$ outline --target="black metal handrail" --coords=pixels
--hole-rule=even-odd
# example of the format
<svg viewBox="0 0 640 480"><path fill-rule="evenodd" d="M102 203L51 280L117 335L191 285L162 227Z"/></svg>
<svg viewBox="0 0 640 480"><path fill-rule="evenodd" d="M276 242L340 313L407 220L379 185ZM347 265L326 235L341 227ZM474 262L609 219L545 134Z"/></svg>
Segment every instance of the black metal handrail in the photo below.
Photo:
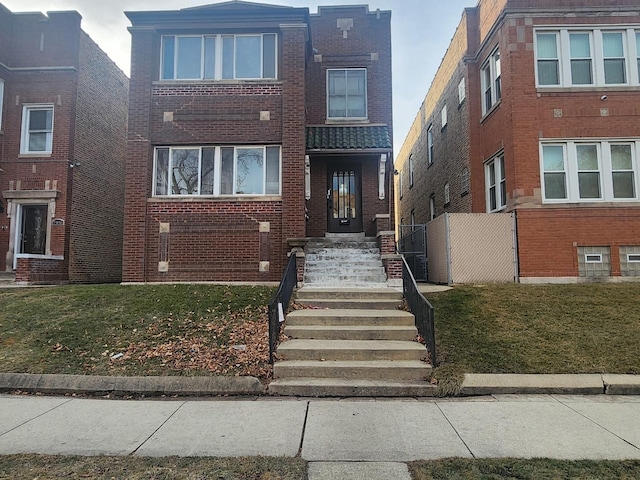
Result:
<svg viewBox="0 0 640 480"><path fill-rule="evenodd" d="M290 300L297 283L297 274L296 255L292 252L278 289L272 298L268 306L269 328L269 362L273 365L275 351L278 345L280 334L281 324L284 320L284 316L289 306Z"/></svg>
<svg viewBox="0 0 640 480"><path fill-rule="evenodd" d="M403 292L408 306L415 319L417 330L422 337L430 354L432 367L437 367L434 315L434 308L419 290L414 277L403 255Z"/></svg>

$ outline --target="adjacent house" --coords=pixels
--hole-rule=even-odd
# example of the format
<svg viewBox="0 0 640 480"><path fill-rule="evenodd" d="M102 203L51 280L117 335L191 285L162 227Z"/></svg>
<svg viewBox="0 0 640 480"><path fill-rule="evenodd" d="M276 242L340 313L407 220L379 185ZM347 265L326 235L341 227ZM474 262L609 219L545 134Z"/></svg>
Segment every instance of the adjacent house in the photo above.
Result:
<svg viewBox="0 0 640 480"><path fill-rule="evenodd" d="M517 278L522 282L593 279L625 280L640 277L640 6L632 0L565 1L535 0L480 0L476 7L467 8L396 161L398 217L403 224L426 223L446 213L512 213L516 218ZM429 251L429 263L439 253Z"/></svg>
<svg viewBox="0 0 640 480"><path fill-rule="evenodd" d="M122 222L124 199L124 166L128 88L128 79L81 28L81 16L75 11L40 13L13 13L0 4L0 255L4 271L15 274L15 282L38 283L91 282L119 282L121 278L122 252Z"/></svg>
<svg viewBox="0 0 640 480"><path fill-rule="evenodd" d="M390 12L370 11L367 6L320 7L315 15L307 9L234 1L179 10L127 12L132 40L132 61L126 177L123 282L279 281L291 249L309 237L321 237L328 233L363 233L369 237L393 229L393 197Z"/></svg>

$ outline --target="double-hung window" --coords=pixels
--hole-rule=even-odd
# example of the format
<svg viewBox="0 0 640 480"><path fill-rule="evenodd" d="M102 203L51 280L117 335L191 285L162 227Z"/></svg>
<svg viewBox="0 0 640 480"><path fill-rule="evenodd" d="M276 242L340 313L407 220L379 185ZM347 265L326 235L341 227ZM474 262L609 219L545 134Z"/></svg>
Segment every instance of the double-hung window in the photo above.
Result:
<svg viewBox="0 0 640 480"><path fill-rule="evenodd" d="M24 105L23 110L21 142L20 154L50 154L52 150L53 124L53 115L54 109L53 105Z"/></svg>
<svg viewBox="0 0 640 480"><path fill-rule="evenodd" d="M410 188L413 187L414 183L414 162L412 153L409 157L409 184Z"/></svg>
<svg viewBox="0 0 640 480"><path fill-rule="evenodd" d="M155 149L155 171L154 196L191 196L204 195L208 196L241 195L280 195L281 162L279 146L259 146L207 147L160 147Z"/></svg>
<svg viewBox="0 0 640 480"><path fill-rule="evenodd" d="M587 29L583 27L573 28L568 27L557 29L538 28L535 34L536 71L538 87L592 87L640 85L640 30L636 27L606 27Z"/></svg>
<svg viewBox="0 0 640 480"><path fill-rule="evenodd" d="M327 110L329 119L346 119L367 120L367 70L364 68L352 68L348 69L327 69Z"/></svg>
<svg viewBox="0 0 640 480"><path fill-rule="evenodd" d="M434 160L434 140L433 125L429 125L427 132L428 154L428 165L432 164Z"/></svg>
<svg viewBox="0 0 640 480"><path fill-rule="evenodd" d="M507 198L505 164L504 154L500 154L485 164L486 197L487 203L487 212L495 212L506 208Z"/></svg>
<svg viewBox="0 0 640 480"><path fill-rule="evenodd" d="M485 114L496 104L501 100L501 62L499 50L496 48L490 55L488 59L484 63L481 68L481 82L483 95L482 98L482 113Z"/></svg>
<svg viewBox="0 0 640 480"><path fill-rule="evenodd" d="M193 35L167 35L162 37L162 43L161 80L198 80L205 79L210 80L245 79L275 79L277 75L277 37L275 33L255 34Z"/></svg>
<svg viewBox="0 0 640 480"><path fill-rule="evenodd" d="M637 200L640 186L638 175L638 165L637 160L640 150L640 141L609 140L605 141L574 141L542 143L540 149L543 198L544 203L594 202L603 201L620 202Z"/></svg>

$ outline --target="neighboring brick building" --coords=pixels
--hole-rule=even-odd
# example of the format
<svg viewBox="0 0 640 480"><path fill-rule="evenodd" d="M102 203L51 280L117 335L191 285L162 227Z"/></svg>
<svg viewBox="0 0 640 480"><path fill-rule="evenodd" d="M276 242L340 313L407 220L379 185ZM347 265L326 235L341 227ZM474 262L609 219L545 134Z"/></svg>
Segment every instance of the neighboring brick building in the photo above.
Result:
<svg viewBox="0 0 640 480"><path fill-rule="evenodd" d="M0 255L8 272L16 271L16 282L40 283L81 282L117 282L121 281L122 249L122 221L124 197L124 157L126 153L126 125L128 90L128 79L81 28L81 16L76 11L42 13L12 13L0 4L0 212Z"/></svg>
<svg viewBox="0 0 640 480"><path fill-rule="evenodd" d="M397 178L398 216L405 223L423 223L445 212L512 212L516 213L519 278L521 282L588 277L638 277L640 259L640 6L633 0L561 1L553 0L481 0L475 8L467 8L418 115L395 163L401 173Z"/></svg>
<svg viewBox="0 0 640 480"><path fill-rule="evenodd" d="M132 22L132 60L124 240L123 278L125 282L196 281L279 281L294 239L323 235L327 232L362 232L375 236L380 230L392 230L393 202L391 147L391 65L390 12L369 12L366 6L320 7L316 15L306 9L234 1L175 11L125 13Z"/></svg>

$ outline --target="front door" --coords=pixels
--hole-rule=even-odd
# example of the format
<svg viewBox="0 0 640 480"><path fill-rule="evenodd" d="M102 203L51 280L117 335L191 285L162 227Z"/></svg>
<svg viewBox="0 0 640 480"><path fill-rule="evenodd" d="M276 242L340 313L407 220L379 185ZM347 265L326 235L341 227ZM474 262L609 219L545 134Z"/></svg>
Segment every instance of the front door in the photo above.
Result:
<svg viewBox="0 0 640 480"><path fill-rule="evenodd" d="M328 231L332 233L358 233L363 231L361 200L361 171L359 166L355 165L346 166L342 165L340 166L329 166L328 171L328 189L327 193L328 213Z"/></svg>
<svg viewBox="0 0 640 480"><path fill-rule="evenodd" d="M28 254L45 255L47 224L47 215L48 205L23 205L21 209L21 223L19 247L18 253Z"/></svg>

